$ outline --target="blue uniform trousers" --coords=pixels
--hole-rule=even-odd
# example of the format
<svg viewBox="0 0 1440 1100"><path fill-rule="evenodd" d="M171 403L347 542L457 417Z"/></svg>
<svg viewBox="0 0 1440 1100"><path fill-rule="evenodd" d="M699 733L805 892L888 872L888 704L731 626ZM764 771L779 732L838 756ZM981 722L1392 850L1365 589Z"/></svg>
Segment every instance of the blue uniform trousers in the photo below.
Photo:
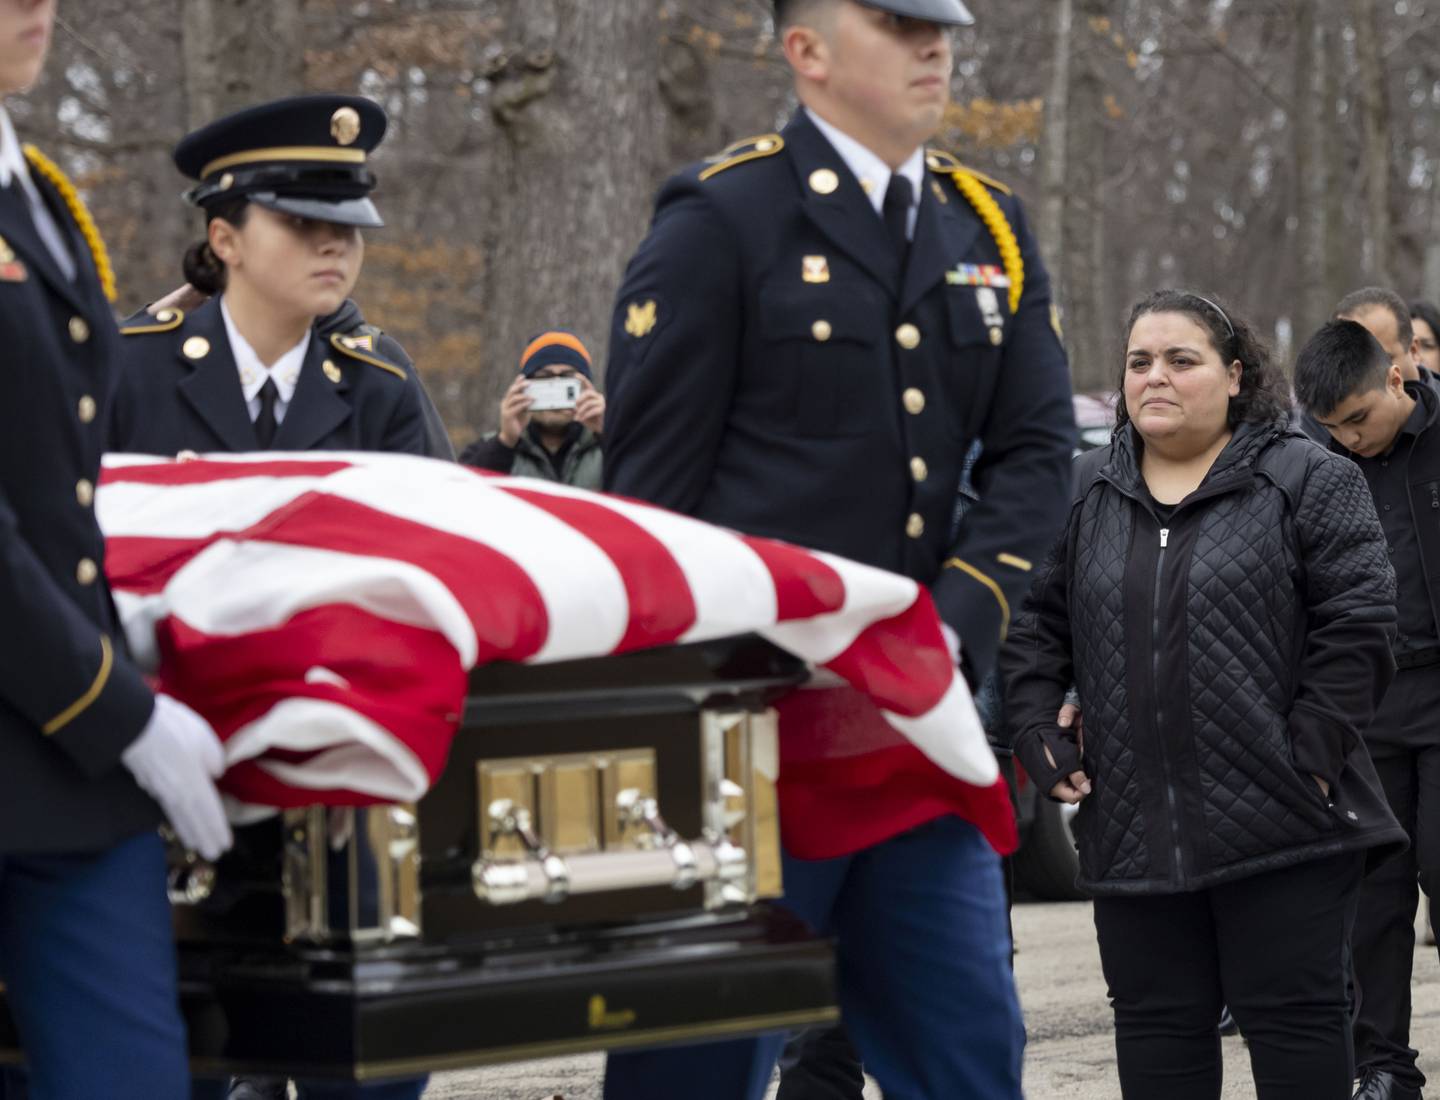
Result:
<svg viewBox="0 0 1440 1100"><path fill-rule="evenodd" d="M836 937L840 1005L847 1029L888 1100L1019 1100L1024 1032L1010 964L1011 945L1000 860L973 825L948 816L856 854L827 861L784 860L785 903L822 934ZM689 1100L761 1100L785 1036L776 1036L612 1055L607 1066L605 1100L667 1100L683 1092Z"/></svg>
<svg viewBox="0 0 1440 1100"><path fill-rule="evenodd" d="M176 963L168 900L164 848L157 834L149 833L126 841L103 853L76 855L0 855L0 974L28 1060L28 1096L35 1100L187 1100L190 1088L184 1025L178 1009Z"/></svg>

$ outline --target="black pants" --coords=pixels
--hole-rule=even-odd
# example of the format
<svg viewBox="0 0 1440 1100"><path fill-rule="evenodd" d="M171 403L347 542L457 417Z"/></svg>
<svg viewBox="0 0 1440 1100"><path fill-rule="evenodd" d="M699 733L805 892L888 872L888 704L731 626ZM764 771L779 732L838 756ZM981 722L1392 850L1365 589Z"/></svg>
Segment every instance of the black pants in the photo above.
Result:
<svg viewBox="0 0 1440 1100"><path fill-rule="evenodd" d="M1363 855L1349 853L1183 895L1099 898L1093 907L1102 963L1114 1011L1119 1075L1125 1100L1219 1100L1223 1065L1217 1023L1222 1005L1227 1004L1248 1041L1258 1100L1350 1100L1354 1068L1346 984L1347 950L1363 868Z"/></svg>
<svg viewBox="0 0 1440 1100"><path fill-rule="evenodd" d="M1358 1067L1390 1071L1403 1083L1419 1089L1426 1080L1416 1065L1417 1051L1409 1045L1415 916L1420 888L1432 899L1440 887L1440 667L1401 671L1391 687L1365 740L1393 813L1412 839L1409 850L1379 866L1362 884L1353 942L1357 1008L1354 1036Z"/></svg>

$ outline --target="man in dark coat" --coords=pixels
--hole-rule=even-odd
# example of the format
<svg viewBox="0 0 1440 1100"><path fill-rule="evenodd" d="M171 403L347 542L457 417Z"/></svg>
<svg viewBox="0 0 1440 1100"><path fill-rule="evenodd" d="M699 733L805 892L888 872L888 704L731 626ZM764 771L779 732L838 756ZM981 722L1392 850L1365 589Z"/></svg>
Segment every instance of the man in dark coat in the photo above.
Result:
<svg viewBox="0 0 1440 1100"><path fill-rule="evenodd" d="M1032 569L1063 521L1074 432L1070 387L1045 271L1019 205L1008 189L924 144L937 131L948 93L952 59L947 27L971 21L958 0L786 0L776 6L777 26L804 108L782 132L749 139L671 179L660 194L649 235L629 265L616 306L608 376L606 488L753 534L784 539L908 575L929 587L973 684L987 673ZM876 822L878 843L833 861L785 860L786 902L820 931L837 936L842 1011L866 1065L888 1092L909 1097L1019 1097L1023 1033L1014 999L1000 862L960 811L940 810L916 827ZM698 1096L736 1097L763 1093L777 1044L744 1042L610 1058L607 1097L673 1096L678 1079ZM984 446L973 475L980 499L952 539L952 512L967 453L977 439ZM787 1078L781 1092L858 1096L858 1090Z"/></svg>
<svg viewBox="0 0 1440 1100"><path fill-rule="evenodd" d="M1440 610L1436 598L1440 559L1440 382L1409 360L1409 334L1387 346L1375 333L1373 313L1385 312L1394 331L1394 308L1405 309L1403 301L1381 297L1369 309L1344 309L1357 319L1331 322L1309 341L1297 361L1295 387L1306 416L1306 431L1335 452L1351 456L1365 475L1385 536L1398 587L1398 632L1393 653L1398 673L1364 738L1392 811L1412 839L1409 852L1376 868L1363 882L1352 942L1357 1000L1354 1037L1362 1100L1418 1100L1425 1079L1409 1040L1417 883L1432 900L1440 886L1440 732L1434 719L1440 704Z"/></svg>

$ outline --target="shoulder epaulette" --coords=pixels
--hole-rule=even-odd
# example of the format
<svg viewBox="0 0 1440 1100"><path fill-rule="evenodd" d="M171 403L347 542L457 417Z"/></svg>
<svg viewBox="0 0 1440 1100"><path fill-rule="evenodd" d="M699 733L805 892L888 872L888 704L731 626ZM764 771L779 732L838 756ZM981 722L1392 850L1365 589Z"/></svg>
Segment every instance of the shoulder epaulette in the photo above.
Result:
<svg viewBox="0 0 1440 1100"><path fill-rule="evenodd" d="M1008 196L1014 193L1009 186L994 178L962 163L950 153L939 149L926 149L926 163L931 171L948 174L963 170L991 188Z"/></svg>
<svg viewBox="0 0 1440 1100"><path fill-rule="evenodd" d="M179 309L161 309L154 317L153 323L144 323L120 328L120 334L124 336L131 336L169 332L181 326L185 318L184 312Z"/></svg>
<svg viewBox="0 0 1440 1100"><path fill-rule="evenodd" d="M783 149L785 142L781 135L776 132L744 139L729 146L717 154L707 159L708 167L700 172L698 179L702 182L726 170L742 163L775 155Z"/></svg>
<svg viewBox="0 0 1440 1100"><path fill-rule="evenodd" d="M374 351L374 338L367 333L359 336L336 333L330 336L330 345L342 355L376 367L405 380L408 376L404 369L379 357Z"/></svg>

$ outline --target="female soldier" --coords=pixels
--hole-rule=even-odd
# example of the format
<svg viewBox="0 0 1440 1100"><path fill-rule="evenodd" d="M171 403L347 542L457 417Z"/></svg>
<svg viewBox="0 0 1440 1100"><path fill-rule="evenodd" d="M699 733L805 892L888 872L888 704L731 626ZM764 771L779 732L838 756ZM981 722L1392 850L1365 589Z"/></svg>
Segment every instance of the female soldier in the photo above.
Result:
<svg viewBox="0 0 1440 1100"><path fill-rule="evenodd" d="M1102 963L1113 1005L1120 1081L1126 1099L1219 1100L1221 1063L1216 1021L1225 1002L1248 1040L1260 1100L1350 1100L1354 1062L1345 982L1347 941L1366 857L1404 842L1360 737L1391 677L1394 582L1384 536L1359 469L1289 430L1277 374L1250 327L1205 297L1163 290L1134 307L1120 371L1119 424L1111 445L1080 457L1069 524L1012 634L1003 659L1014 751L1041 791L1080 807L1076 822L1081 887L1092 895ZM1083 735L1056 722L1067 689L1073 682L1085 704Z"/></svg>
<svg viewBox="0 0 1440 1100"><path fill-rule="evenodd" d="M428 453L419 387L415 377L380 355L371 341L315 327L344 304L360 272L364 246L359 229L383 225L369 195L376 183L366 161L385 133L386 117L378 105L358 97L322 95L265 103L219 120L184 138L174 150L177 167L199 183L186 197L206 212L207 239L188 250L184 264L187 282L211 297L190 314L171 306L124 329L122 372L110 429L110 450L172 455L181 451L354 450ZM372 1100L409 1100L420 1095L426 1082L416 1079L366 1086L299 1081L299 1095L307 1100L356 1096ZM236 1079L229 1088L231 1100L268 1100L289 1095L284 1078ZM225 1095L222 1082L196 1082L197 1099ZM263 841L242 829L241 845Z"/></svg>
<svg viewBox="0 0 1440 1100"><path fill-rule="evenodd" d="M366 161L385 133L386 118L380 107L363 98L327 95L290 99L256 106L217 121L184 138L175 149L175 164L199 184L186 197L205 211L208 236L185 255L186 280L212 298L189 315L172 307L125 329L123 368L108 435L109 450L151 453L339 449L427 453L418 383L401 366L384 359L365 337L317 334L313 322L338 310L358 279L363 257L362 228L383 225L369 195L376 183Z"/></svg>

